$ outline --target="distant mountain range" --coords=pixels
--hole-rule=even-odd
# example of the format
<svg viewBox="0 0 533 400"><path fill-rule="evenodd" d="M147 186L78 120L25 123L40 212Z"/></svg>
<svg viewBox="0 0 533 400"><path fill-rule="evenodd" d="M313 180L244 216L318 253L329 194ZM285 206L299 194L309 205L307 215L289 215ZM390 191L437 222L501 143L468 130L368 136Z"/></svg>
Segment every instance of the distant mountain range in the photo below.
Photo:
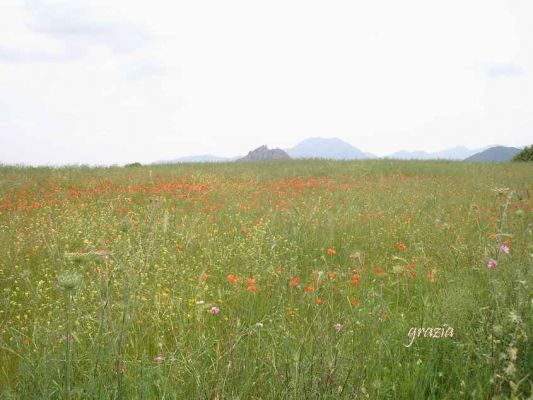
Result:
<svg viewBox="0 0 533 400"><path fill-rule="evenodd" d="M378 157L370 153L365 153L352 145L338 138L317 138L306 139L290 149L283 150L292 158L315 158L338 159L365 159L376 158ZM241 156L231 157L221 157L213 155L200 155L198 156L188 156L175 159L155 162L158 164L165 164L195 162L227 162L243 158Z"/></svg>
<svg viewBox="0 0 533 400"><path fill-rule="evenodd" d="M425 160L436 159L480 161L503 161L510 160L512 156L522 149L500 146L487 146L477 149L472 149L462 146L455 147L436 152L414 151L398 151L382 158L406 160L413 159ZM366 159L371 159L380 158L373 154L361 150L347 142L337 138L325 138L316 137L306 139L291 148L283 150L292 158L319 158L339 160ZM207 155L190 156L182 157L171 160L159 161L154 164L166 164L196 162L225 162L234 161L242 158L242 156L228 157L223 157L206 154ZM265 148L268 152L272 152L266 146L262 146L257 150ZM266 158L270 158L265 153L261 155L257 152L257 157L265 155ZM281 149L273 149L282 151Z"/></svg>
<svg viewBox="0 0 533 400"><path fill-rule="evenodd" d="M500 146L496 146L487 149L483 151L469 157L465 159L465 161L474 162L500 162L509 161L518 153L523 150L519 148Z"/></svg>
<svg viewBox="0 0 533 400"><path fill-rule="evenodd" d="M397 159L418 159L422 160L435 159L463 160L486 149L491 146L487 146L482 148L476 149L470 149L464 146L459 146L451 148L436 152L429 153L424 151L402 151L396 152L386 157L386 158Z"/></svg>

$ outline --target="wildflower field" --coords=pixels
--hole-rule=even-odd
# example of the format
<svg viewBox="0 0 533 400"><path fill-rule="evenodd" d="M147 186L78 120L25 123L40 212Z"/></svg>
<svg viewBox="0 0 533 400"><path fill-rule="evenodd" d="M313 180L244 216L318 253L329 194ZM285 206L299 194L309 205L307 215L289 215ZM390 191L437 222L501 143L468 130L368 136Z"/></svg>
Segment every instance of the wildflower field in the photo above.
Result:
<svg viewBox="0 0 533 400"><path fill-rule="evenodd" d="M0 399L361 399L528 398L532 394L533 274L533 166L526 163L478 164L438 161L344 161L294 161L99 168L0 168Z"/></svg>

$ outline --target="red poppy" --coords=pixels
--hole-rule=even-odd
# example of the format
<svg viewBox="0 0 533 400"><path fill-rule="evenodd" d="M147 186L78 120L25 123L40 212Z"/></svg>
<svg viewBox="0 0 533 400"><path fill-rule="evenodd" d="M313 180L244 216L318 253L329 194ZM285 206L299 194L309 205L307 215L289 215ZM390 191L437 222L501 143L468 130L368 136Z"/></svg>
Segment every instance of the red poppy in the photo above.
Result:
<svg viewBox="0 0 533 400"><path fill-rule="evenodd" d="M398 250L404 250L406 247L406 245L402 243L397 243L396 246Z"/></svg>
<svg viewBox="0 0 533 400"><path fill-rule="evenodd" d="M298 275L293 278L292 278L290 282L290 286L294 286L293 287L297 285L298 284L300 280L300 276Z"/></svg>
<svg viewBox="0 0 533 400"><path fill-rule="evenodd" d="M229 274L228 276L227 274L227 279L231 282L236 283L240 282L240 279L234 275L233 274Z"/></svg>
<svg viewBox="0 0 533 400"><path fill-rule="evenodd" d="M309 293L314 292L315 290L313 286L311 285L307 285L304 290Z"/></svg>
<svg viewBox="0 0 533 400"><path fill-rule="evenodd" d="M336 251L332 248L331 247L327 249L327 254L332 255L336 255Z"/></svg>

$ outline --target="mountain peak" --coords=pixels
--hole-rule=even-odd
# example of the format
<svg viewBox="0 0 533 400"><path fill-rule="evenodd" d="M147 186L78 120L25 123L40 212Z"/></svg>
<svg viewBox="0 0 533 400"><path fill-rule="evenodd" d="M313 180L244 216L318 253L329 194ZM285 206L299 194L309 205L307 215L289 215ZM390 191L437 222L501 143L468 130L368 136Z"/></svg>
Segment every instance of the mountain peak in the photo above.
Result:
<svg viewBox="0 0 533 400"><path fill-rule="evenodd" d="M286 150L289 155L294 158L316 158L339 159L361 159L376 158L372 154L363 152L357 148L339 138L332 138L312 137L302 141L292 148Z"/></svg>

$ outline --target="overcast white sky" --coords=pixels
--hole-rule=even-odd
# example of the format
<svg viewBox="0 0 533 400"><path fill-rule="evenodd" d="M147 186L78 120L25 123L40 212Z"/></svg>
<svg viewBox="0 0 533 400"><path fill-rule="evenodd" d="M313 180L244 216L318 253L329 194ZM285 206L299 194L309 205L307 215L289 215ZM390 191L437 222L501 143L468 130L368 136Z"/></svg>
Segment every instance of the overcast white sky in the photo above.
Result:
<svg viewBox="0 0 533 400"><path fill-rule="evenodd" d="M533 142L533 0L404 0L400 1L370 0L267 0L136 1L130 0L0 0L0 162L36 164L148 162L197 154L238 155L262 144L286 149L311 136L339 137L364 150L381 156L400 149L433 151L462 144L473 148L491 144L522 146Z"/></svg>

